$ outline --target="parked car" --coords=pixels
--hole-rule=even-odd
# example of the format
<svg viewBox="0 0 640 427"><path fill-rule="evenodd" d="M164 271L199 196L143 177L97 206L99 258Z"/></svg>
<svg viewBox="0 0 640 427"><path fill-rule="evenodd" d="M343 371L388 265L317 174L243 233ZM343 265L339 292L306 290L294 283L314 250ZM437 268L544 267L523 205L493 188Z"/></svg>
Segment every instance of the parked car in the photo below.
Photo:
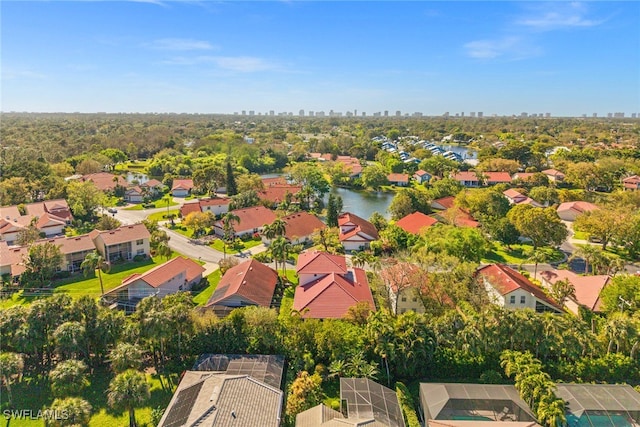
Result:
<svg viewBox="0 0 640 427"><path fill-rule="evenodd" d="M110 213L114 214L118 212L116 208L109 208L106 210Z"/></svg>

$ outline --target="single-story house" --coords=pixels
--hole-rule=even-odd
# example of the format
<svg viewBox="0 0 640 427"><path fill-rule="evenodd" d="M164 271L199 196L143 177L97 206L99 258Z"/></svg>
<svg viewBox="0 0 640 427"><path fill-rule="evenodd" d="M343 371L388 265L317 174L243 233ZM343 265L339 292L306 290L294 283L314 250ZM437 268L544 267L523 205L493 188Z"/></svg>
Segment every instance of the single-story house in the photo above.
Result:
<svg viewBox="0 0 640 427"><path fill-rule="evenodd" d="M209 212L215 216L225 215L229 210L231 199L224 197L217 197L215 198L200 199L198 202L201 212Z"/></svg>
<svg viewBox="0 0 640 427"><path fill-rule="evenodd" d="M263 206L256 206L247 208L230 211L240 219L232 224L235 232L235 237L240 237L244 235L251 235L261 232L265 224L271 224L276 218L275 212ZM214 228L215 234L220 237L224 237L224 229L222 220L215 221Z"/></svg>
<svg viewBox="0 0 640 427"><path fill-rule="evenodd" d="M571 202L565 202L560 204L557 209L558 216L565 221L574 221L581 214L599 209L599 207L594 204L588 202L582 201L573 201Z"/></svg>
<svg viewBox="0 0 640 427"><path fill-rule="evenodd" d="M623 185L626 190L640 190L640 176L636 175L632 175L634 176L627 177L623 179L622 180Z"/></svg>
<svg viewBox="0 0 640 427"><path fill-rule="evenodd" d="M438 220L421 212L415 212L402 218L394 224L399 227L405 231L412 234L419 234L424 229L432 226L438 222Z"/></svg>
<svg viewBox="0 0 640 427"><path fill-rule="evenodd" d="M124 196L124 200L130 203L139 203L143 202L144 198L144 190L139 186L133 186L126 189Z"/></svg>
<svg viewBox="0 0 640 427"><path fill-rule="evenodd" d="M171 194L175 197L185 197L189 195L194 186L192 179L174 179L171 191Z"/></svg>
<svg viewBox="0 0 640 427"><path fill-rule="evenodd" d="M110 173L104 172L99 172L82 176L82 181L89 181L93 183L96 188L104 192L110 192L114 190L116 186L124 187L126 188L129 184L125 178L119 175L115 175Z"/></svg>
<svg viewBox="0 0 640 427"><path fill-rule="evenodd" d="M220 280L215 291L204 307L224 306L227 307L234 307L255 306L270 307L275 290L279 280L277 272L271 268L255 260L251 259L246 261L227 270Z"/></svg>
<svg viewBox="0 0 640 427"><path fill-rule="evenodd" d="M431 202L431 207L438 210L446 210L451 208L454 207L455 203L455 197L453 196L447 196L442 198L436 199Z"/></svg>
<svg viewBox="0 0 640 427"><path fill-rule="evenodd" d="M485 180L485 185L491 186L503 183L511 183L512 179L508 172L485 172L483 173Z"/></svg>
<svg viewBox="0 0 640 427"><path fill-rule="evenodd" d="M542 207L542 205L529 197L522 194L514 189L510 189L503 191L504 196L506 197L510 204L529 204L535 207Z"/></svg>
<svg viewBox="0 0 640 427"><path fill-rule="evenodd" d="M143 273L135 273L123 279L122 284L104 295L107 300L129 307L134 306L142 299L149 296L156 296L161 298L167 295L191 289L193 285L197 284L202 280L203 276L204 268L200 265L190 259L182 257L176 257Z"/></svg>
<svg viewBox="0 0 640 427"><path fill-rule="evenodd" d="M568 298L564 303L567 309L577 315L581 306L595 312L602 312L602 303L600 296L603 289L610 283L611 277L607 275L584 276L578 275L568 270L557 270L556 269L542 271L538 274L544 287L551 290L552 285L558 281L566 280L575 288L575 298Z"/></svg>
<svg viewBox="0 0 640 427"><path fill-rule="evenodd" d="M326 226L319 218L314 215L304 211L302 211L283 217L280 219L285 222L285 232L284 237L292 244L303 244L312 240L313 235L322 229L326 228ZM263 233L262 240L267 246L271 242Z"/></svg>
<svg viewBox="0 0 640 427"><path fill-rule="evenodd" d="M387 179L391 185L406 187L409 183L409 174L401 173L392 173L388 175L387 174Z"/></svg>
<svg viewBox="0 0 640 427"><path fill-rule="evenodd" d="M452 179L456 180L461 184L466 187L479 187L481 184L480 180L477 175L474 171L462 171L452 175Z"/></svg>
<svg viewBox="0 0 640 427"><path fill-rule="evenodd" d="M507 266L502 264L491 264L480 267L476 272L476 276L480 282L485 288L492 302L505 308L512 309L518 309L529 308L539 312L546 312L563 313L562 308L552 299L546 295L544 291L518 272Z"/></svg>
<svg viewBox="0 0 640 427"><path fill-rule="evenodd" d="M147 191L150 195L155 196L159 195L162 191L164 187L164 185L159 181L155 179L149 179L149 180L139 185L142 189Z"/></svg>

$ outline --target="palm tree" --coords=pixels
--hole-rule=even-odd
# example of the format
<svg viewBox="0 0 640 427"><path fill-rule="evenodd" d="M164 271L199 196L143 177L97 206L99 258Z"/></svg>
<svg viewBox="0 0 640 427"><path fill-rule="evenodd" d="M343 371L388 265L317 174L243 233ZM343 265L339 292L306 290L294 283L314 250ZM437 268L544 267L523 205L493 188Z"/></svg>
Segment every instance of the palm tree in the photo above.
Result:
<svg viewBox="0 0 640 427"><path fill-rule="evenodd" d="M109 354L109 360L113 371L119 373L127 370L128 369L137 369L142 365L143 351L137 344L135 344L124 342L119 342L114 349L111 350Z"/></svg>
<svg viewBox="0 0 640 427"><path fill-rule="evenodd" d="M558 427L566 425L566 412L564 399L556 398L553 394L543 398L539 403L537 410L538 421L543 425L551 427Z"/></svg>
<svg viewBox="0 0 640 427"><path fill-rule="evenodd" d="M20 376L24 368L24 362L21 354L8 352L0 353L0 372L7 388L9 405L11 408L13 404L12 401L11 384L13 376Z"/></svg>
<svg viewBox="0 0 640 427"><path fill-rule="evenodd" d="M71 397L63 399L55 399L49 408L50 411L55 414L65 414L65 417L55 417L51 420L46 420L45 425L49 427L78 426L88 426L91 416L92 406L85 400L78 397Z"/></svg>
<svg viewBox="0 0 640 427"><path fill-rule="evenodd" d="M222 219L224 244L223 245L224 255L224 259L226 259L226 245L235 235L235 231L234 224L240 224L240 219L237 215L232 212L229 212L224 215Z"/></svg>
<svg viewBox="0 0 640 427"><path fill-rule="evenodd" d="M575 250L569 259L572 260L578 258L582 258L585 262L585 273L590 273L590 265L594 266L602 263L602 259L603 257L601 248L591 245L581 245Z"/></svg>
<svg viewBox="0 0 640 427"><path fill-rule="evenodd" d="M283 220L279 218L272 222L271 227L276 236L284 236L286 231L286 221Z"/></svg>
<svg viewBox="0 0 640 427"><path fill-rule="evenodd" d="M101 296L104 295L104 287L101 272L102 274L103 269L106 272L109 266L102 255L96 250L86 255L84 260L80 266L83 270L83 273L85 277L89 275L92 271L95 275L95 271L97 270L101 289Z"/></svg>
<svg viewBox="0 0 640 427"><path fill-rule="evenodd" d="M547 253L542 250L538 248L534 250L530 253L528 259L526 260L532 262L535 264L534 271L534 279L537 279L537 272L538 264L541 263L546 263L549 259L549 257Z"/></svg>
<svg viewBox="0 0 640 427"><path fill-rule="evenodd" d="M107 396L109 405L115 408L123 408L129 412L129 427L137 427L135 416L135 407L142 403L150 397L149 385L144 374L132 369L119 374L113 379L109 385Z"/></svg>
<svg viewBox="0 0 640 427"><path fill-rule="evenodd" d="M156 251L155 250L156 254L157 255L166 259L167 260L171 257L172 253L172 251L168 244L164 242L161 242L157 244Z"/></svg>
<svg viewBox="0 0 640 427"><path fill-rule="evenodd" d="M49 374L49 378L53 395L61 398L80 394L89 384L86 372L88 367L84 362L72 359L59 362L54 369Z"/></svg>

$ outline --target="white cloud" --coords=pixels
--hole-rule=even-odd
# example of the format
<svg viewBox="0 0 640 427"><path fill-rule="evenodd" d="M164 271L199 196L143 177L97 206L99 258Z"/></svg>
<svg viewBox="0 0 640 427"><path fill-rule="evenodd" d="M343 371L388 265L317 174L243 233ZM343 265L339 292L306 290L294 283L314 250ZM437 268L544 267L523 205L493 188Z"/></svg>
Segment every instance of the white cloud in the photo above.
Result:
<svg viewBox="0 0 640 427"><path fill-rule="evenodd" d="M275 64L269 62L262 58L247 56L198 56L194 57L176 57L163 61L164 64L173 65L183 65L214 64L218 69L246 73L270 70L278 68Z"/></svg>
<svg viewBox="0 0 640 427"><path fill-rule="evenodd" d="M163 39L159 39L145 45L146 46L151 48L160 50L181 51L204 50L211 50L219 48L206 41L190 39L172 38L165 38Z"/></svg>
<svg viewBox="0 0 640 427"><path fill-rule="evenodd" d="M541 52L540 48L532 45L519 37L506 37L499 39L494 39L476 40L465 44L464 47L469 57L477 59L491 59L502 58L510 60L517 60L539 55Z"/></svg>
<svg viewBox="0 0 640 427"><path fill-rule="evenodd" d="M522 18L517 21L517 24L537 30L546 31L568 28L586 28L599 25L605 21L592 19L588 17L589 10L585 4L578 2L573 2L569 3L563 2L547 3L537 6L535 13L531 16Z"/></svg>

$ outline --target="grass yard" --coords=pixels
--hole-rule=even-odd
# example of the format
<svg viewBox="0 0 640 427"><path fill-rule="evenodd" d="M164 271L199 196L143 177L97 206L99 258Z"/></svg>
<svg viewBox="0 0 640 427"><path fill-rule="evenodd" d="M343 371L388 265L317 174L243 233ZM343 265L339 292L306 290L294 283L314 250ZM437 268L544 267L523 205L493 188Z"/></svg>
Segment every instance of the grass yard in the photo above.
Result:
<svg viewBox="0 0 640 427"><path fill-rule="evenodd" d="M165 262L164 258L157 257L154 259L148 259L144 261L121 264L113 266L110 272L102 274L104 290L106 292L120 285L123 279L135 273L144 273L152 268ZM83 295L87 295L99 297L101 292L100 286L100 282L97 276L85 278L81 273L55 283L55 288L54 292L64 292L69 294L73 297L79 297ZM172 258L178 255L177 253L172 253Z"/></svg>
<svg viewBox="0 0 640 427"><path fill-rule="evenodd" d="M529 256L528 253L533 250L533 246L528 244L517 244L511 245L511 250L500 244L494 243L493 250L482 259L482 262L487 263L495 263L493 262L512 264L519 264L526 263ZM550 257L549 262L556 262L561 261L564 257L561 251L550 247L540 248Z"/></svg>
<svg viewBox="0 0 640 427"><path fill-rule="evenodd" d="M204 289L195 294L193 298L194 303L198 306L202 306L206 304L206 303L214 292L221 278L221 273L220 268L209 275L207 278L209 285Z"/></svg>
<svg viewBox="0 0 640 427"><path fill-rule="evenodd" d="M148 220L152 221L154 220L159 222L161 221L165 221L167 220L167 216L169 213L169 215L173 214L177 218L179 213L179 209L170 209L167 215L167 210L165 210L148 215L147 218Z"/></svg>
<svg viewBox="0 0 640 427"><path fill-rule="evenodd" d="M128 413L124 411L115 411L107 405L107 391L109 383L113 377L112 373L105 369L98 369L89 377L91 382L89 388L83 391L81 397L89 402L93 409L89 427L103 427L128 426ZM53 401L48 381L43 379L35 379L26 377L22 382L12 386L15 409L32 410L35 415L39 410L50 405ZM147 380L150 386L150 398L142 405L135 410L138 425L151 425L151 413L153 409L160 407L165 408L170 401L174 388L169 383L177 384L178 380L175 374L169 382L167 377L154 374L146 374ZM17 419L12 419L5 424L12 427L42 427L43 420ZM6 393L2 392L0 399L2 409L6 409Z"/></svg>
<svg viewBox="0 0 640 427"><path fill-rule="evenodd" d="M589 236L590 236L589 233L580 231L574 231L574 233L573 238L579 240L588 240Z"/></svg>
<svg viewBox="0 0 640 427"><path fill-rule="evenodd" d="M249 249L259 245L263 242L260 240L252 240L247 241L242 241L242 244L235 248L230 248L232 247L227 246L226 253L229 254L235 254L246 249ZM224 252L223 240L219 239L216 239L209 245L214 249L218 250L220 252Z"/></svg>

